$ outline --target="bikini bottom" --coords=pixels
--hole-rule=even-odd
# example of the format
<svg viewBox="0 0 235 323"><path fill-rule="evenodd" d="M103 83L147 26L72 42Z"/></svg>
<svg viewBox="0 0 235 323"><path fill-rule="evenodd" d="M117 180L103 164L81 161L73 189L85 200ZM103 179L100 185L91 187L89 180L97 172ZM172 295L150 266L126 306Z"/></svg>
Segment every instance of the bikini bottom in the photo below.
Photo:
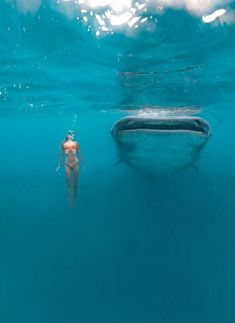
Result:
<svg viewBox="0 0 235 323"><path fill-rule="evenodd" d="M69 167L70 169L74 169L75 167L78 163L78 161L75 162L71 164L67 162L65 162L65 165Z"/></svg>

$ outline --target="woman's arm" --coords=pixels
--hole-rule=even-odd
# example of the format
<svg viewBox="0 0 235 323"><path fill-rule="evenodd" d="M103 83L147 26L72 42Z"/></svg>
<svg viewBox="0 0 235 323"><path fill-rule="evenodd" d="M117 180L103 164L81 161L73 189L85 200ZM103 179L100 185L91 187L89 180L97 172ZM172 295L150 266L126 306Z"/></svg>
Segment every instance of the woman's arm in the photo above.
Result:
<svg viewBox="0 0 235 323"><path fill-rule="evenodd" d="M63 147L61 144L61 149L59 157L58 165L56 169L57 172L60 168L64 153Z"/></svg>
<svg viewBox="0 0 235 323"><path fill-rule="evenodd" d="M84 166L84 160L80 150L79 144L76 142L77 146L77 150L76 148L79 160L81 160L81 161L83 164Z"/></svg>

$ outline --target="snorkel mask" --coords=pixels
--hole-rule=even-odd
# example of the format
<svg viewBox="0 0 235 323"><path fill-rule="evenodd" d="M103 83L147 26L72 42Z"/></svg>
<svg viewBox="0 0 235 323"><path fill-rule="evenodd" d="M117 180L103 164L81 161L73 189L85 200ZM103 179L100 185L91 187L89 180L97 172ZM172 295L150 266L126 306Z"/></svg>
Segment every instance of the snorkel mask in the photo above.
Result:
<svg viewBox="0 0 235 323"><path fill-rule="evenodd" d="M74 131L70 130L66 132L66 136L71 135L69 136L74 136Z"/></svg>
<svg viewBox="0 0 235 323"><path fill-rule="evenodd" d="M65 134L65 140L67 141L68 140L68 136L70 136L74 137L74 131L70 130L68 130Z"/></svg>

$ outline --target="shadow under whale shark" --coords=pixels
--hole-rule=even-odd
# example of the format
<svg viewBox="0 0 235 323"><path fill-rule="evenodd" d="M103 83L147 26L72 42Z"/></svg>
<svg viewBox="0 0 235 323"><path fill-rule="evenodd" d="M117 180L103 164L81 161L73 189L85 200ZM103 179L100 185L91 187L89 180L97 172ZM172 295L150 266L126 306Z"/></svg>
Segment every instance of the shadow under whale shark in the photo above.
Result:
<svg viewBox="0 0 235 323"><path fill-rule="evenodd" d="M135 115L125 117L117 121L111 129L111 133L116 143L120 160L132 167L151 174L156 174L169 173L182 170L194 166L199 158L201 151L207 142L211 134L211 129L209 124L203 119L199 117L185 116L164 117L154 116L139 116Z"/></svg>

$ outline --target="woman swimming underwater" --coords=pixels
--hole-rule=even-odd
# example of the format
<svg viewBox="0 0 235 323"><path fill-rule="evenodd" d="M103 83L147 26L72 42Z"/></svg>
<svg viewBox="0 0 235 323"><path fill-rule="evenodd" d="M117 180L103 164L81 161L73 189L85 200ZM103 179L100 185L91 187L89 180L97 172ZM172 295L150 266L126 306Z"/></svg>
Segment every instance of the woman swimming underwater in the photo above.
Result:
<svg viewBox="0 0 235 323"><path fill-rule="evenodd" d="M67 132L63 141L61 145L61 150L59 158L58 166L56 169L57 172L60 168L64 153L65 153L66 157L65 162L65 170L67 178L67 183L70 206L71 205L73 204L73 197L76 198L77 194L78 183L79 167L78 159L76 153L78 154L79 159L83 159L80 152L79 145L75 140L74 142L74 132L72 131L67 131ZM73 186L74 190L72 194L72 192L71 186L72 188L72 175L73 177Z"/></svg>

